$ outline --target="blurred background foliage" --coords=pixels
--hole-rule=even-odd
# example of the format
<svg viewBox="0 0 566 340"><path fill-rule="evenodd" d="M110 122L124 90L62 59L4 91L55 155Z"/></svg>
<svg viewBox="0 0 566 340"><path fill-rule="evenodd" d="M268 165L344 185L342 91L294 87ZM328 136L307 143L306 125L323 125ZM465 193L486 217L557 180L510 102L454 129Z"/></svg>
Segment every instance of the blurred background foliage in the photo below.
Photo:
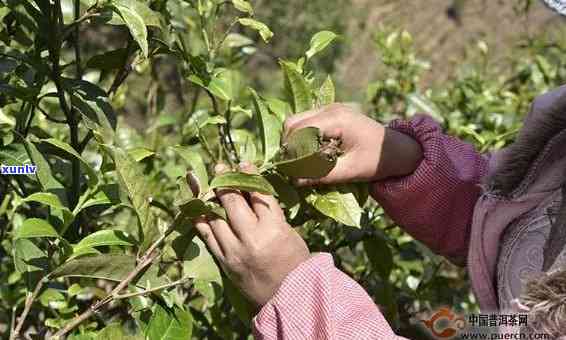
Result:
<svg viewBox="0 0 566 340"><path fill-rule="evenodd" d="M283 91L283 78L278 65L279 58L296 60L306 50L313 34L323 29L340 34L339 42L312 61L319 83L329 74L333 76L339 101L358 102L369 115L383 122L398 118L408 118L419 112L429 113L443 124L447 132L475 144L478 150L485 152L501 148L513 141L522 118L537 95L566 82L566 40L564 20L536 1L435 0L429 1L314 0L252 1L258 19L266 23L275 34L271 44L265 44L260 36L240 26L235 27L231 50L218 51L215 65L237 70L230 74L234 97L243 98L241 111L232 118L234 127L249 127L249 97L244 89L251 85L267 97L276 96ZM361 229L349 228L332 221L304 223L298 227L312 251L333 252L337 266L360 283L381 307L392 326L400 335L416 339L427 339L417 322L419 314L447 304L463 312L478 312L478 307L469 286L465 270L437 256L407 235L374 204L369 202L364 211ZM117 139L128 149L142 148L150 152L141 159L156 201L171 204L176 178L184 174L186 164L167 151L165 147L180 144L195 144L194 126L207 117L211 103L198 86L186 80L186 75L173 56L166 54L134 63L132 71L110 99L118 117ZM197 282L189 287L185 300L194 319L192 337L199 339L250 339L250 326L237 318L232 304L215 284ZM0 190L0 337L7 339L15 305L22 308L27 288L14 267L11 255L10 230L21 224L28 211L16 211L15 206L22 204L6 182L1 182ZM109 289L104 280L88 284L80 280L74 290L58 283L44 294L30 315L30 333L40 338L49 330L57 329L79 309L83 309ZM76 338L136 337L136 324L128 306L118 303L82 327ZM129 34L125 27L94 23L80 27L83 60L121 48L129 48ZM197 31L199 24L192 10L182 1L147 1L180 31L188 49L197 52L206 48ZM90 209L81 217L86 231L109 228L135 233L132 222L135 218L129 210L113 207ZM14 4L15 0L2 0L0 10L0 53L6 53L10 46L32 47L25 28L11 25L4 6ZM22 107L6 93L0 93L0 144L7 145L13 141L14 116ZM84 78L107 88L113 83L111 72L122 65L92 65L84 71ZM258 152L243 128L234 136L240 152L253 160ZM52 136L66 137L66 128L55 127L43 118L31 129L48 131ZM47 98L44 109L54 118L63 119L55 98ZM88 147L83 156L99 168L107 161ZM233 10L227 8L218 18L218 27L229 28ZM0 76L15 72L26 81L26 69L3 65ZM72 21L73 7L70 1L62 1L66 20ZM205 132L211 140L219 136L211 128ZM171 294L165 300L179 300L179 296ZM137 304L148 303L140 298Z"/></svg>

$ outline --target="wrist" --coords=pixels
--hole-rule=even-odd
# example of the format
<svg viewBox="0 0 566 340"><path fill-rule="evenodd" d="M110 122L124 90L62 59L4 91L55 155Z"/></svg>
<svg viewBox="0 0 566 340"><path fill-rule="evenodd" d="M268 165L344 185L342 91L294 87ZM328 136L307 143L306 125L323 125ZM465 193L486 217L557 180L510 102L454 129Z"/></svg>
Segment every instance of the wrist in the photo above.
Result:
<svg viewBox="0 0 566 340"><path fill-rule="evenodd" d="M401 177L410 175L417 169L423 157L423 151L419 142L412 137L408 135L390 128L385 128L384 137L382 145L377 179L384 179L390 177Z"/></svg>

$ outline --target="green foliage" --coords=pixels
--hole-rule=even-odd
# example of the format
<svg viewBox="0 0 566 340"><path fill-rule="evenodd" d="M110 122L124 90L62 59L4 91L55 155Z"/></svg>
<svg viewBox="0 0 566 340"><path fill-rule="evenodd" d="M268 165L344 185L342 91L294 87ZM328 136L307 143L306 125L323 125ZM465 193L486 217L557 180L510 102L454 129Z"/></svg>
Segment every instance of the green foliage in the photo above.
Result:
<svg viewBox="0 0 566 340"><path fill-rule="evenodd" d="M144 336L151 339L174 339L215 334L226 339L247 332L251 310L242 296L223 275L204 245L196 236L191 220L204 214L225 217L223 209L213 199L215 189L230 188L279 196L289 218L299 218L299 211L312 211L307 220L317 224L327 221L360 227L361 209L353 193L344 188L308 190L295 190L289 177L320 177L332 169L338 156L338 143L334 142L332 152L318 131L303 130L281 143L285 116L335 101L334 86L329 75L321 86L317 81L309 60L330 46L338 35L326 30L313 36L309 47L297 61L280 61L287 85L286 100L259 95L252 87L246 92L239 66L249 53L252 40L234 32L238 24L258 33L266 43L274 36L268 26L255 17L254 7L247 1L220 2L208 0L195 2L118 0L112 1L39 2L13 1L2 7L12 21L3 21L2 71L2 114L3 121L2 162L13 164L35 163L38 167L36 175L6 177L10 189L1 214L11 214L2 247L13 256L1 271L13 274L9 284L2 287L3 309L14 305L16 315L22 313L24 303L42 302L33 306L32 313L25 312L13 333L35 326L40 335L55 334L97 338L110 334L120 337ZM147 108L150 121L144 138L139 138L120 116L120 97L129 91L126 78L149 73L151 79ZM195 94L193 101L169 116L164 109L157 71L163 61L174 64L184 84ZM87 43L80 31L100 27L125 33L121 46L94 54L84 53ZM134 312L123 315L133 327L129 330L112 323L111 313L103 310L111 300ZM89 312L88 305L105 315L101 320L86 320L68 329L75 315ZM232 314L231 304L246 325L228 330L220 323ZM239 173L235 164L241 160L257 164L261 174ZM214 177L213 165L224 161L233 170ZM35 311L43 309L56 315L46 319ZM7 29L14 24L19 34ZM109 295L103 289L115 286ZM73 13L64 12L69 5Z"/></svg>
<svg viewBox="0 0 566 340"><path fill-rule="evenodd" d="M214 199L214 189L225 187L277 195L289 220L304 237L312 251L333 251L338 266L361 283L382 307L393 327L409 333L409 314L437 304L452 304L468 310L476 307L466 284L461 283L462 271L430 253L384 217L382 209L368 201L367 185L297 188L292 184L295 177L321 177L331 171L341 153L339 140L326 140L317 129L307 128L282 137L283 121L290 115L334 103L336 96L333 77L317 70L337 50L330 47L340 36L322 27L308 27L309 35L279 61L283 92L267 95L250 87L255 74L243 74L243 66L264 44L285 33L277 19L264 23L261 9L244 0L223 1L141 0L82 1L0 0L0 164L8 165L36 164L37 174L0 177L0 327L9 327L12 315L23 315L20 332L31 331L42 337L62 331L78 315L96 307L97 315L68 330L69 339L179 339L183 338L237 339L249 337L252 309L215 262L202 241L197 238L191 220L204 214L225 218L225 213ZM529 45L529 58L514 64L507 79L492 79L487 64L487 45L477 46L483 60L440 90L422 90L419 80L427 65L415 58L409 33L379 34L376 42L385 69L367 91L371 113L381 120L410 116L422 110L433 114L451 133L474 142L482 151L507 145L519 125L518 112L524 112L534 95L564 81L566 73L558 47ZM102 50L90 48L85 32L117 37ZM240 173L236 163L248 160L259 168L260 174ZM213 165L224 162L232 170L216 177ZM180 104L172 107L169 92L179 93ZM29 313L24 314L25 303L32 304ZM320 2L308 2L307 6L321 6ZM142 110L142 119L131 114ZM281 3L272 4L275 14Z"/></svg>

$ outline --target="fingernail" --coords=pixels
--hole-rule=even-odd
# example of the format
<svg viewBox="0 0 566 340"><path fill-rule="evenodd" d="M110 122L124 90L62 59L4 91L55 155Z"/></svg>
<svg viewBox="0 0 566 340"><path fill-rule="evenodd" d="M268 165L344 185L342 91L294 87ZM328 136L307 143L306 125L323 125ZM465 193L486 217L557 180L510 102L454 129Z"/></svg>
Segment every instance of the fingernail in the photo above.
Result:
<svg viewBox="0 0 566 340"><path fill-rule="evenodd" d="M215 167L214 169L216 174L222 174L228 171L229 169L227 165L222 163L218 163Z"/></svg>

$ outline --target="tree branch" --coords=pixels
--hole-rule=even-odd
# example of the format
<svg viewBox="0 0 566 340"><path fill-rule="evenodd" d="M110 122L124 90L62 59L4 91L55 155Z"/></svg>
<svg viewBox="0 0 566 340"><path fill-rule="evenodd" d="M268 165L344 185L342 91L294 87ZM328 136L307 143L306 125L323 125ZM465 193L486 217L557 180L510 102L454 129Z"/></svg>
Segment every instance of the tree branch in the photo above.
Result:
<svg viewBox="0 0 566 340"><path fill-rule="evenodd" d="M93 134L92 130L89 130L87 134L84 138L79 144L77 152L80 154L86 149L86 147L91 139L94 137L94 132Z"/></svg>
<svg viewBox="0 0 566 340"><path fill-rule="evenodd" d="M228 143L228 138L226 130L226 124L221 124L219 128L220 138L220 144L222 149L226 155L227 159L231 166L234 166L234 159L238 159L234 152L236 150L230 150ZM222 116L220 112L220 109L217 101L213 94L206 88L205 91L210 99L212 104L214 113L218 116Z"/></svg>
<svg viewBox="0 0 566 340"><path fill-rule="evenodd" d="M18 319L18 321L13 331L10 336L10 340L18 339L20 333L24 323L30 310L33 303L37 297L43 286L45 282L47 282L49 274L41 278L34 288L33 292L29 293L26 299L24 309L22 313Z"/></svg>
<svg viewBox="0 0 566 340"><path fill-rule="evenodd" d="M67 124L67 120L60 120L52 117L43 109L38 104L36 108L46 117L46 119L52 122L62 124Z"/></svg>
<svg viewBox="0 0 566 340"><path fill-rule="evenodd" d="M230 102L229 100L227 109L225 114L226 122L227 120L225 133L227 136L229 145L230 145L232 153L237 163L240 163L240 158L233 139L231 133L231 100Z"/></svg>
<svg viewBox="0 0 566 340"><path fill-rule="evenodd" d="M125 294L117 294L113 296L114 301L115 300L124 299L134 297L146 295L154 292L172 287L183 284L189 281L188 277L174 282L153 288L138 292L136 292Z"/></svg>
<svg viewBox="0 0 566 340"><path fill-rule="evenodd" d="M75 30L73 39L73 43L75 52L76 74L76 79L82 79L82 75L81 56L80 46L79 42L80 26L79 24L75 25ZM80 11L80 0L74 0L74 15L75 21L79 21Z"/></svg>
<svg viewBox="0 0 566 340"><path fill-rule="evenodd" d="M157 248L162 245L165 240L174 230L174 226L172 224L166 232L157 239L144 254L139 260L137 266L127 275L125 279L118 284L110 293L101 300L90 306L88 310L76 317L63 328L53 335L52 339L58 339L65 335L84 321L88 319L93 315L101 308L105 305L113 301L118 294L125 288L147 267L152 264L155 259L159 256L159 252L155 252Z"/></svg>

